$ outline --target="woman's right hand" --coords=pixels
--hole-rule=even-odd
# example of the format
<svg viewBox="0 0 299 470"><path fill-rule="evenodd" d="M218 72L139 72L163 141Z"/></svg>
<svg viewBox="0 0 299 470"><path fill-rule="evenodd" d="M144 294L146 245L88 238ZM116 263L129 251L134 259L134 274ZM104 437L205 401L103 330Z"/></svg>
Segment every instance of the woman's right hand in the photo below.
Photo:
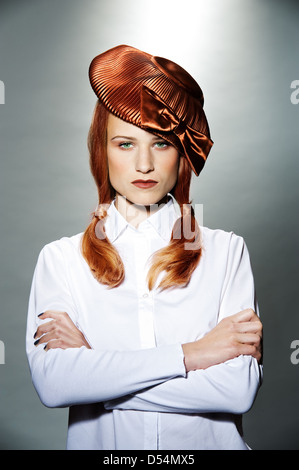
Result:
<svg viewBox="0 0 299 470"><path fill-rule="evenodd" d="M61 348L61 349L86 347L91 350L91 348L83 334L79 329L72 321L67 312L54 310L48 310L38 316L41 320L51 319L51 321L42 324L38 327L34 337L36 339L35 343L36 346L43 343L47 343L44 348L47 352L50 349Z"/></svg>
<svg viewBox="0 0 299 470"><path fill-rule="evenodd" d="M186 343L182 345L186 370L188 372L192 370L205 369L213 365L219 364L236 357L240 355L250 355L260 361L262 354L262 324L259 318L252 309L246 309L234 315L227 317L222 320L209 332L202 338L194 342Z"/></svg>

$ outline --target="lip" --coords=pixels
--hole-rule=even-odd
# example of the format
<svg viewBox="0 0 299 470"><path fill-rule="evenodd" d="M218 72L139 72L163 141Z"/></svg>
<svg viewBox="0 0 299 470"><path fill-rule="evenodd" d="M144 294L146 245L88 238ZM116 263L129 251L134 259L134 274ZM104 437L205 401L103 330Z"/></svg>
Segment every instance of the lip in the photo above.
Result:
<svg viewBox="0 0 299 470"><path fill-rule="evenodd" d="M146 180L141 179L133 181L132 180L132 184L137 187L142 189L146 189L154 187L158 182L154 180L148 179L150 180Z"/></svg>

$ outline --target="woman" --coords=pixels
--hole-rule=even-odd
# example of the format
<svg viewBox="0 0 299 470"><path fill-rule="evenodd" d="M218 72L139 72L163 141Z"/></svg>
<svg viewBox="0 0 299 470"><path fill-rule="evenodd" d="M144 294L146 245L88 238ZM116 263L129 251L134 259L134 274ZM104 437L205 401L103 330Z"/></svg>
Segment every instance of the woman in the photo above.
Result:
<svg viewBox="0 0 299 470"><path fill-rule="evenodd" d="M92 61L89 73L92 86L98 98L89 135L90 165L98 190L99 204L85 233L50 243L41 250L34 275L29 305L27 336L27 351L33 382L42 402L49 407L70 407L67 449L248 449L242 437L241 415L251 408L260 384L262 325L256 313L254 286L248 252L242 238L234 234L198 226L189 199L191 172L199 175L212 145L200 87L185 70L168 60L152 56L129 46L118 46L98 56Z"/></svg>

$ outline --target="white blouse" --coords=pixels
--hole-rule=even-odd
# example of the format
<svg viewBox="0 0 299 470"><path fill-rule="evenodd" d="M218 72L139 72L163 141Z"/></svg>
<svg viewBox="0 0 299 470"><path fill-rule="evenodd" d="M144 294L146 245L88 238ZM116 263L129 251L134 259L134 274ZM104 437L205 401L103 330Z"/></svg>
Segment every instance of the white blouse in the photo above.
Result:
<svg viewBox="0 0 299 470"><path fill-rule="evenodd" d="M232 233L200 227L203 241L203 254L188 286L167 291L148 290L146 279L149 258L155 251L168 244L174 222L178 216L176 203L171 200L164 207L144 221L136 229L123 218L112 202L105 225L107 236L119 251L125 266L125 280L118 288L110 289L96 281L80 251L81 234L49 243L41 250L34 274L29 302L26 347L33 383L43 404L49 407L70 407L67 449L135 449L191 450L204 449L248 449L242 435L241 415L251 408L261 381L262 369L251 356L242 356L207 369L186 373L183 360L182 344L201 338L223 318L247 308L256 309L254 283L247 249L242 238ZM52 349L46 352L43 344L34 347L34 334L41 321L37 315L49 309L66 311L85 336L92 348Z"/></svg>

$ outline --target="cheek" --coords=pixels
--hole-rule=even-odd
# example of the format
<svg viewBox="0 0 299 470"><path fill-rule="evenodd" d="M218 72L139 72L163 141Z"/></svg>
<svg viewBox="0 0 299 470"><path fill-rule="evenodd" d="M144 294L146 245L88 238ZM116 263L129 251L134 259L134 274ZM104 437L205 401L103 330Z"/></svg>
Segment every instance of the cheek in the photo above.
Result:
<svg viewBox="0 0 299 470"><path fill-rule="evenodd" d="M161 169L163 173L169 182L173 182L175 183L178 176L179 161L179 157L178 155L172 157L165 161L163 165L163 169Z"/></svg>
<svg viewBox="0 0 299 470"><path fill-rule="evenodd" d="M124 174L125 174L127 169L127 165L125 163L124 159L115 158L111 157L108 156L108 164L109 178L112 185L118 183L119 185L123 179Z"/></svg>

